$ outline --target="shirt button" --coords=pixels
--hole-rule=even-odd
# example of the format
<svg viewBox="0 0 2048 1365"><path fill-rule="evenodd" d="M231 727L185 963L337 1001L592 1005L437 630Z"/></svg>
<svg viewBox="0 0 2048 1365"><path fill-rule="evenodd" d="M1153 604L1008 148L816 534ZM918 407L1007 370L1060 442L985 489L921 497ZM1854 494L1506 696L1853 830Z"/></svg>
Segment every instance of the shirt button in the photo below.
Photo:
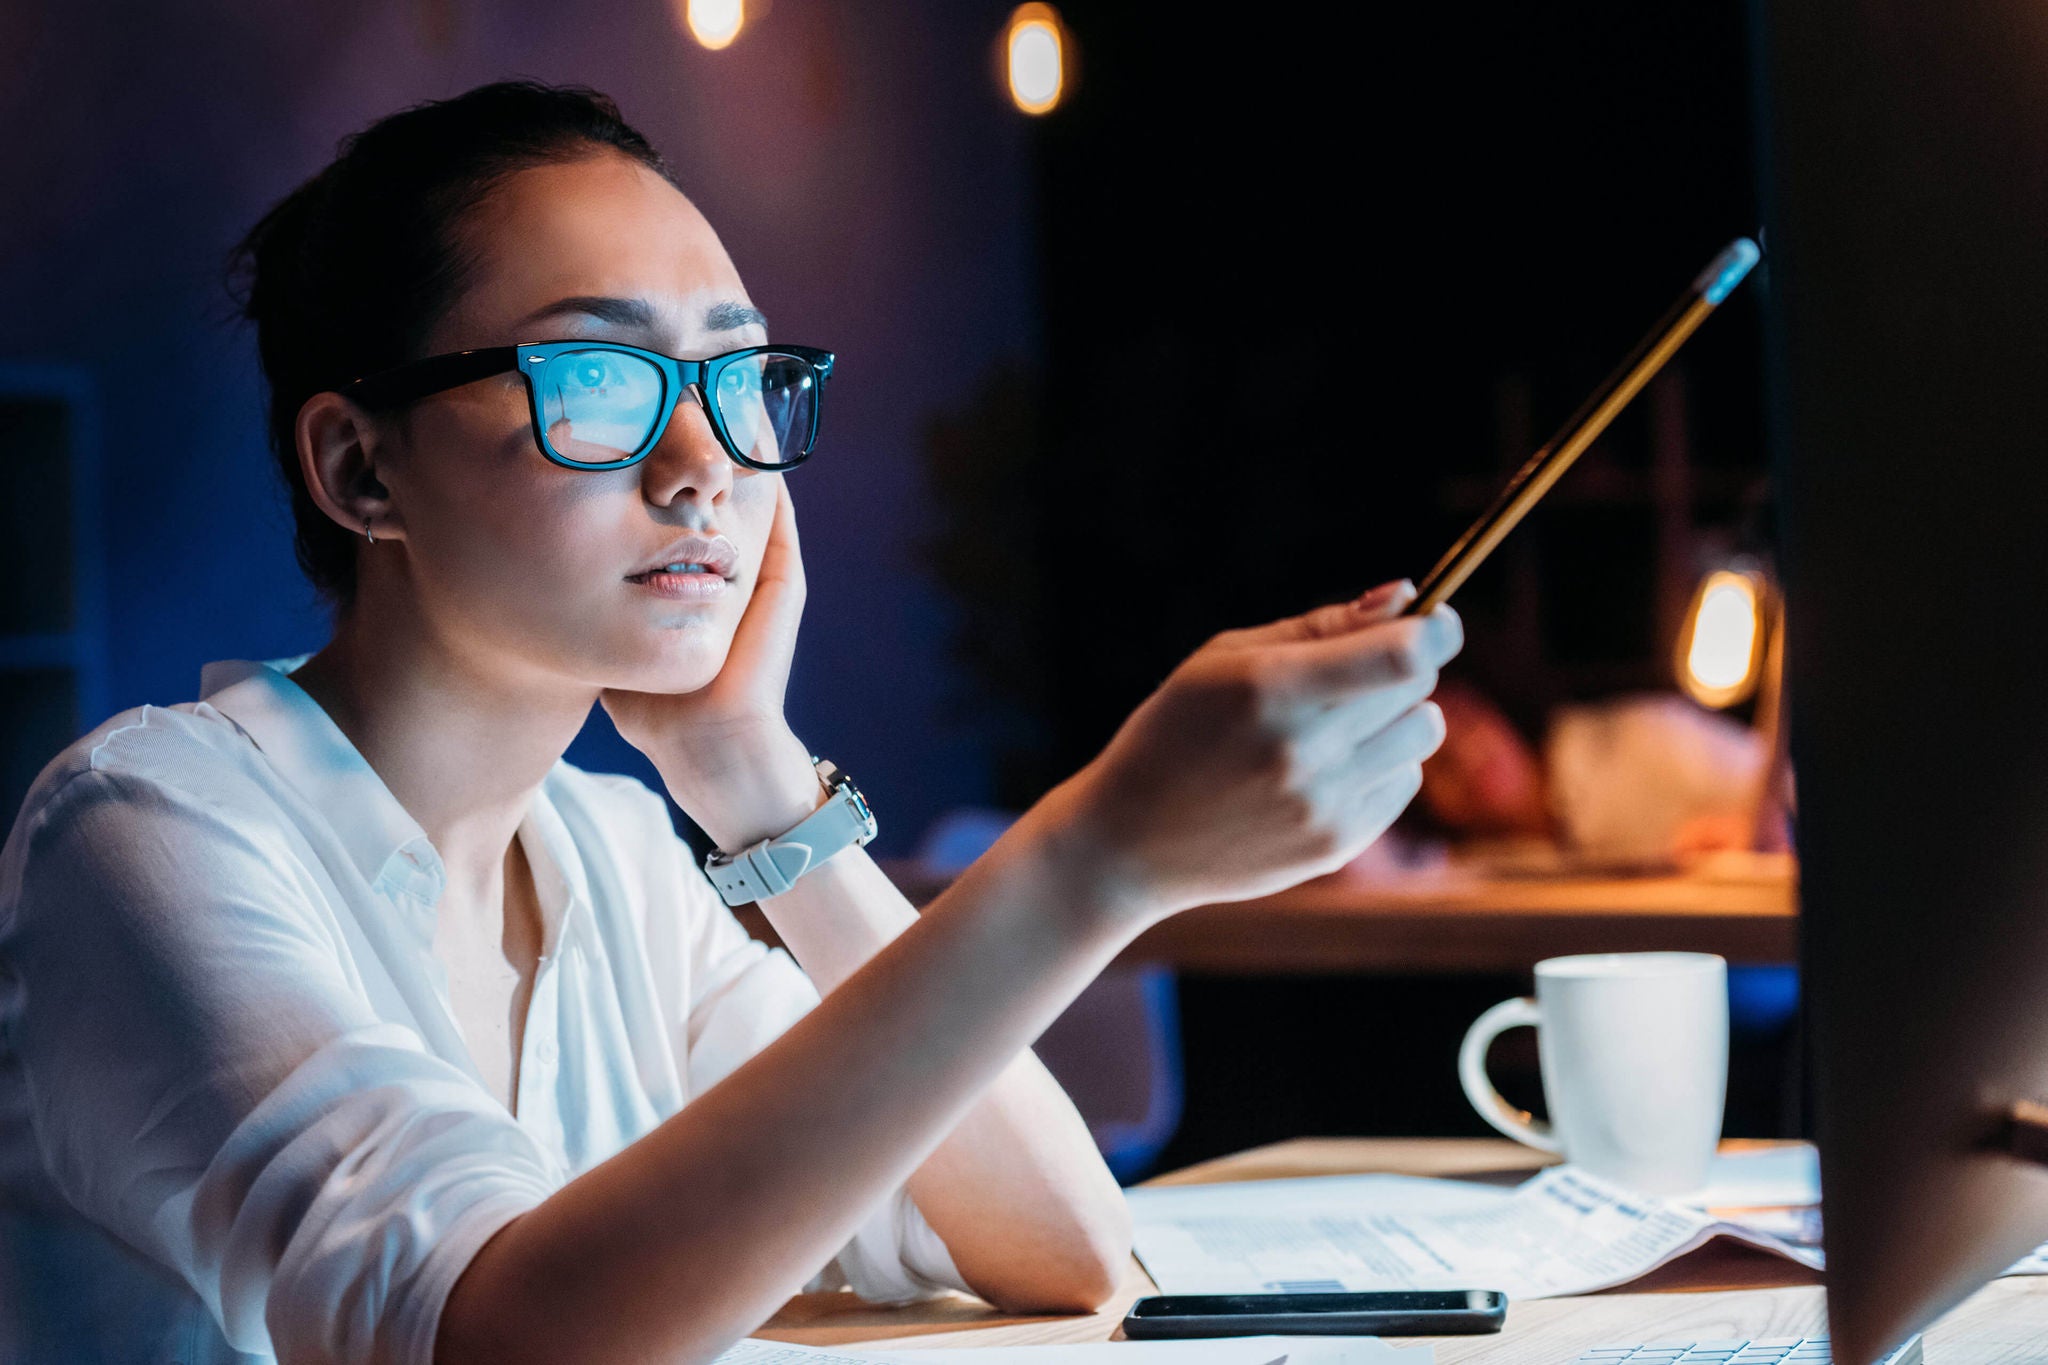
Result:
<svg viewBox="0 0 2048 1365"><path fill-rule="evenodd" d="M536 1051L537 1060L544 1066L553 1066L558 1059L558 1049L553 1039L542 1039L538 1045Z"/></svg>

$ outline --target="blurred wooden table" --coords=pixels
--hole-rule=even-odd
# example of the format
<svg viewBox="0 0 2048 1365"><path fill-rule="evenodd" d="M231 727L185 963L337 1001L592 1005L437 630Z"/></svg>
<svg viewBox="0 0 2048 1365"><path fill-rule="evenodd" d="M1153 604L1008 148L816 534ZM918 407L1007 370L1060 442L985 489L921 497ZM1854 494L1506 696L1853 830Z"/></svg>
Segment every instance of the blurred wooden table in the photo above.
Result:
<svg viewBox="0 0 2048 1365"><path fill-rule="evenodd" d="M1824 1331L1824 1300L1817 1276L1793 1263L1750 1249L1713 1244L1624 1288L1590 1295L1513 1303L1502 1334L1430 1339L1439 1365L1570 1365L1586 1347L1602 1343L1796 1336ZM1097 1314L1070 1317L1012 1318L962 1296L896 1309L871 1308L848 1294L801 1295L756 1335L810 1345L900 1349L1103 1341L1120 1336L1119 1322L1133 1299L1157 1291L1134 1259L1116 1298ZM1529 1149L1493 1139L1312 1139L1276 1144L1161 1177L1153 1184L1181 1184L1379 1171L1517 1182L1536 1169ZM2017 1365L2048 1360L2048 1277L2014 1277L1992 1281L1927 1332L1929 1365Z"/></svg>
<svg viewBox="0 0 2048 1365"><path fill-rule="evenodd" d="M1541 958L1573 953L1664 950L1712 952L1736 963L1787 963L1797 960L1797 881L1788 863L1763 859L1719 864L1720 871L1656 876L1487 875L1457 869L1368 880L1343 874L1258 900L1196 908L1167 920L1137 939L1121 961L1159 963L1187 972L1246 975L1457 973L1523 972ZM892 862L884 865L912 901L921 905L938 894L945 882L919 873L914 863Z"/></svg>

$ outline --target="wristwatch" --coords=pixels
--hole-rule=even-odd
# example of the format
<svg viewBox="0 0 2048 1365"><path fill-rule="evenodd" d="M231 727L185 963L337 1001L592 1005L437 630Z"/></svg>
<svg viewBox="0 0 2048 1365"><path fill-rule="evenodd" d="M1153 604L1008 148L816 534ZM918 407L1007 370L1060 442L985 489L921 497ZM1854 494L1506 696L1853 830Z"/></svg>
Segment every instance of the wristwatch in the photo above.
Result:
<svg viewBox="0 0 2048 1365"><path fill-rule="evenodd" d="M781 835L762 839L733 855L715 849L706 856L703 870L728 906L739 906L786 892L806 872L850 846L865 845L877 832L877 821L857 786L830 761L811 756L812 763L829 796L823 805Z"/></svg>

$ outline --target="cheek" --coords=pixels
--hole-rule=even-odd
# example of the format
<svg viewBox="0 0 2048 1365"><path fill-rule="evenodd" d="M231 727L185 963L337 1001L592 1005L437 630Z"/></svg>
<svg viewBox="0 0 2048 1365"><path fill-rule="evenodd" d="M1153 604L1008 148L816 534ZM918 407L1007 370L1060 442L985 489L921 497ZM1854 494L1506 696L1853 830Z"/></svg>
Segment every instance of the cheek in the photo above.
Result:
<svg viewBox="0 0 2048 1365"><path fill-rule="evenodd" d="M779 480L770 474L737 476L715 523L741 551L741 574L719 611L665 610L623 582L623 575L656 537L647 522L639 471L577 472L556 468L534 447L525 408L514 403L504 410L469 408L419 432L418 467L409 492L417 513L409 522L421 586L440 614L463 622L463 630L602 685L657 691L693 691L715 676L750 600L774 521Z"/></svg>
<svg viewBox="0 0 2048 1365"><path fill-rule="evenodd" d="M423 522L414 533L421 575L439 580L464 597L516 598L530 608L594 582L621 553L614 533L620 519L608 503L618 495L605 478L556 470L533 447L529 426L523 422L453 435L428 456L436 465L418 492L426 495ZM528 614L513 603L512 615Z"/></svg>

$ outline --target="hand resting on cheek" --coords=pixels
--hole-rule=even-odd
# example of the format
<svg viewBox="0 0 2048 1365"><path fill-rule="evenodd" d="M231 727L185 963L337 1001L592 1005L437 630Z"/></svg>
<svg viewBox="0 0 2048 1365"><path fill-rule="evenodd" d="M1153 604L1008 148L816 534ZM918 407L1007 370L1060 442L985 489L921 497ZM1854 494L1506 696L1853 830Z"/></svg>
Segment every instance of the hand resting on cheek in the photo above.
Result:
<svg viewBox="0 0 2048 1365"><path fill-rule="evenodd" d="M724 847L738 847L774 827L743 834L790 811L792 823L809 810L819 791L804 748L787 726L784 707L794 648L807 591L795 516L787 483L775 473L777 500L769 537L751 595L720 670L708 685L686 693L655 693L606 688L599 698L623 738L651 758L677 802Z"/></svg>

